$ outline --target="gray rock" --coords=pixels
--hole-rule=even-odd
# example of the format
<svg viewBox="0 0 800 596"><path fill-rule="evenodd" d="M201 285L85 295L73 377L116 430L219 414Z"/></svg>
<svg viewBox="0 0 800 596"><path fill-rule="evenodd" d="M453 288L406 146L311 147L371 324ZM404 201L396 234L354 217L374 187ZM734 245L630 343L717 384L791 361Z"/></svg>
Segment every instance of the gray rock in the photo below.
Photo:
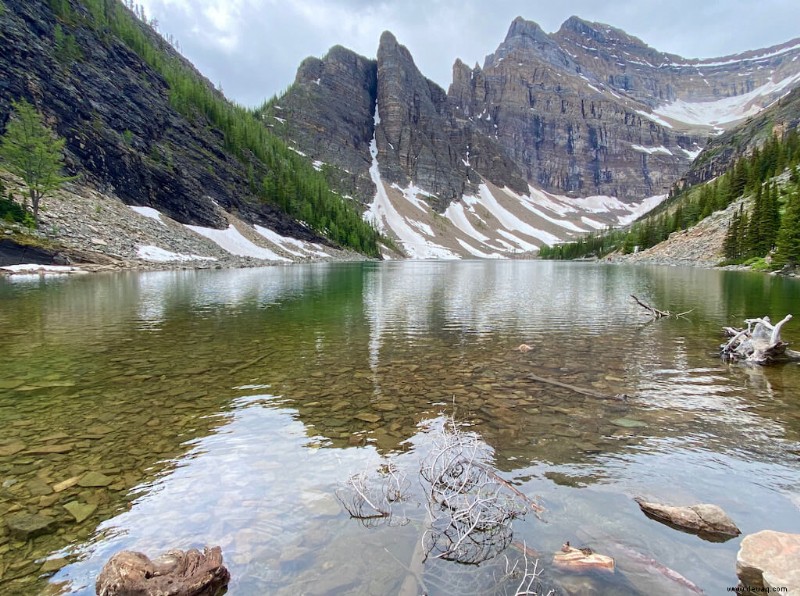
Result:
<svg viewBox="0 0 800 596"><path fill-rule="evenodd" d="M712 504L701 504L684 507L669 506L645 501L637 497L636 501L644 513L649 517L666 524L688 532L697 534L702 538L714 541L723 541L739 535L740 531L736 525L720 507Z"/></svg>
<svg viewBox="0 0 800 596"><path fill-rule="evenodd" d="M744 537L737 555L736 570L741 584L764 591L774 591L791 596L800 596L800 535L765 530Z"/></svg>

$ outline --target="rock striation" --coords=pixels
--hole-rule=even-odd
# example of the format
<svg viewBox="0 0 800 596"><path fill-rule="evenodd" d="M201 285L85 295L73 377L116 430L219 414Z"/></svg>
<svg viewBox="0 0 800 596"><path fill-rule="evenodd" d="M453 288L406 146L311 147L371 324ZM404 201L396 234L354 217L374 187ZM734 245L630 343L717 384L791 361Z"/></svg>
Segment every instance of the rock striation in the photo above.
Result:
<svg viewBox="0 0 800 596"><path fill-rule="evenodd" d="M372 201L367 172L371 163L367 145L374 134L382 181L404 188L413 185L434 196L424 198L439 212L484 181L525 194L530 186L567 197L614 196L629 204L664 193L682 176L710 136L751 116L800 83L800 41L711 60L695 60L660 52L616 28L571 17L554 34L545 33L536 23L520 18L514 19L502 44L479 65L471 67L456 59L452 83L446 92L419 72L410 53L388 32L381 37L375 62L351 55L346 63L340 59L342 48L335 48L322 60L310 59L302 64L294 85L272 105L272 117L289 108L295 121L286 124L282 134L313 158L344 169L359 180L356 198L365 203ZM370 128L369 112L380 115ZM374 63L374 78L364 75ZM341 106L352 107L352 113L342 112Z"/></svg>
<svg viewBox="0 0 800 596"><path fill-rule="evenodd" d="M66 139L67 168L70 174L81 174L81 182L121 198L126 204L154 207L180 223L220 228L228 226L223 211L234 212L243 219L306 240L318 241L322 239L275 207L261 202L252 192L245 167L226 148L221 132L208 125L201 115L191 121L171 107L167 82L117 37L91 28L88 10L80 3L69 3L73 18L58 19L47 2L29 2L25 0L4 0L0 16L0 129L9 116L12 102L23 98L35 105L58 134ZM141 23L140 30L164 55L194 69L150 28ZM60 51L56 32L74 42L72 57ZM198 72L197 78L213 88Z"/></svg>

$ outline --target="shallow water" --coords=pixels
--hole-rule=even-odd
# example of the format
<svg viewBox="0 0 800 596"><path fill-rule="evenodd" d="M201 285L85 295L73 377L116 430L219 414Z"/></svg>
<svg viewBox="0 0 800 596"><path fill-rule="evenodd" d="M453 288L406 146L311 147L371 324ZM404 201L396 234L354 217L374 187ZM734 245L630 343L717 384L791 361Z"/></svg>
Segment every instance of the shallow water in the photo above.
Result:
<svg viewBox="0 0 800 596"><path fill-rule="evenodd" d="M735 585L735 556L741 539L716 544L663 526L642 516L633 496L677 504L712 502L724 507L745 534L767 528L800 533L800 369L794 364L764 370L723 364L716 355L721 326L768 313L775 321L798 305L800 283L740 272L516 261L512 262L418 262L297 266L250 270L131 273L77 277L0 279L0 515L0 593L94 593L93 581L105 561L119 549L135 549L153 556L168 549L220 544L232 578L229 594L418 593L513 593L519 578L504 578L505 559L519 560L517 548L477 567L421 558L418 546L430 525L419 465L444 417L451 416L480 439L499 474L545 507L540 519L531 513L513 523L514 540L538 551L543 584L573 594L681 594L686 590L658 570L665 565L713 595ZM369 528L350 518L335 495L351 475L365 470L375 482L390 464L410 480L395 520ZM567 574L550 566L552 555L565 541L616 557L616 574ZM607 393L629 395L628 401L592 398L528 378L532 374ZM23 513L45 516L52 523L35 536L11 530L8 521ZM660 308L691 312L682 319L649 321L630 293ZM800 341L800 325L789 323L784 339ZM87 517L79 522L64 506L74 502Z"/></svg>

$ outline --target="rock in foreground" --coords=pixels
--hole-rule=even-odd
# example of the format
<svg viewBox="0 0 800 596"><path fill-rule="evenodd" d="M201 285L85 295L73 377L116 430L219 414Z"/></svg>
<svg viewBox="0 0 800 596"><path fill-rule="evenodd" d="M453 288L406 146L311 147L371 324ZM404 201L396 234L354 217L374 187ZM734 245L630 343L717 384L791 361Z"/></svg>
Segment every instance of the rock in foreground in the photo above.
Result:
<svg viewBox="0 0 800 596"><path fill-rule="evenodd" d="M647 502L637 497L636 501L647 516L666 524L687 532L696 534L705 539L712 541L724 541L739 535L741 532L732 520L720 507L710 504L701 504L685 507L676 507Z"/></svg>
<svg viewBox="0 0 800 596"><path fill-rule="evenodd" d="M742 585L764 591L772 591L791 596L800 596L800 535L765 530L745 537L742 541L737 557L737 574Z"/></svg>
<svg viewBox="0 0 800 596"><path fill-rule="evenodd" d="M213 596L223 593L231 577L223 562L220 547L206 548L202 554L195 548L187 551L171 550L152 561L142 553L127 551L118 552L107 562L96 581L96 594L100 596Z"/></svg>

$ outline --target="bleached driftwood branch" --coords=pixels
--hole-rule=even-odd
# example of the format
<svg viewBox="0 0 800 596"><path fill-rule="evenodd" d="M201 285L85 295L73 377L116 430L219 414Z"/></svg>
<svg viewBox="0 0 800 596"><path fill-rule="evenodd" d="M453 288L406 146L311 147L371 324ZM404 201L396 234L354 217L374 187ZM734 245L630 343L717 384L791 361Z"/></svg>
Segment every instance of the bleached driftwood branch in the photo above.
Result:
<svg viewBox="0 0 800 596"><path fill-rule="evenodd" d="M491 450L476 434L460 431L453 419L449 417L434 439L432 451L422 463L421 474L428 484L426 494L428 498L427 508L431 524L424 537L426 556L469 564L478 564L488 560L500 553L510 544L512 536L511 522L531 509L538 514L542 510L540 506L498 475L490 464Z"/></svg>
<svg viewBox="0 0 800 596"><path fill-rule="evenodd" d="M409 520L403 515L397 515L396 505L404 501L410 484L404 475L392 465L381 466L376 476L372 476L365 471L353 475L334 493L353 519L358 519L364 526L369 527L386 523L390 525L405 525Z"/></svg>
<svg viewBox="0 0 800 596"><path fill-rule="evenodd" d="M726 343L721 345L721 355L725 360L740 361L764 365L779 362L800 361L800 352L787 349L788 343L782 341L780 334L782 327L792 319L793 315L789 314L776 324L773 325L768 317L754 318L745 320L747 327L743 329L725 327L723 332L733 337Z"/></svg>

